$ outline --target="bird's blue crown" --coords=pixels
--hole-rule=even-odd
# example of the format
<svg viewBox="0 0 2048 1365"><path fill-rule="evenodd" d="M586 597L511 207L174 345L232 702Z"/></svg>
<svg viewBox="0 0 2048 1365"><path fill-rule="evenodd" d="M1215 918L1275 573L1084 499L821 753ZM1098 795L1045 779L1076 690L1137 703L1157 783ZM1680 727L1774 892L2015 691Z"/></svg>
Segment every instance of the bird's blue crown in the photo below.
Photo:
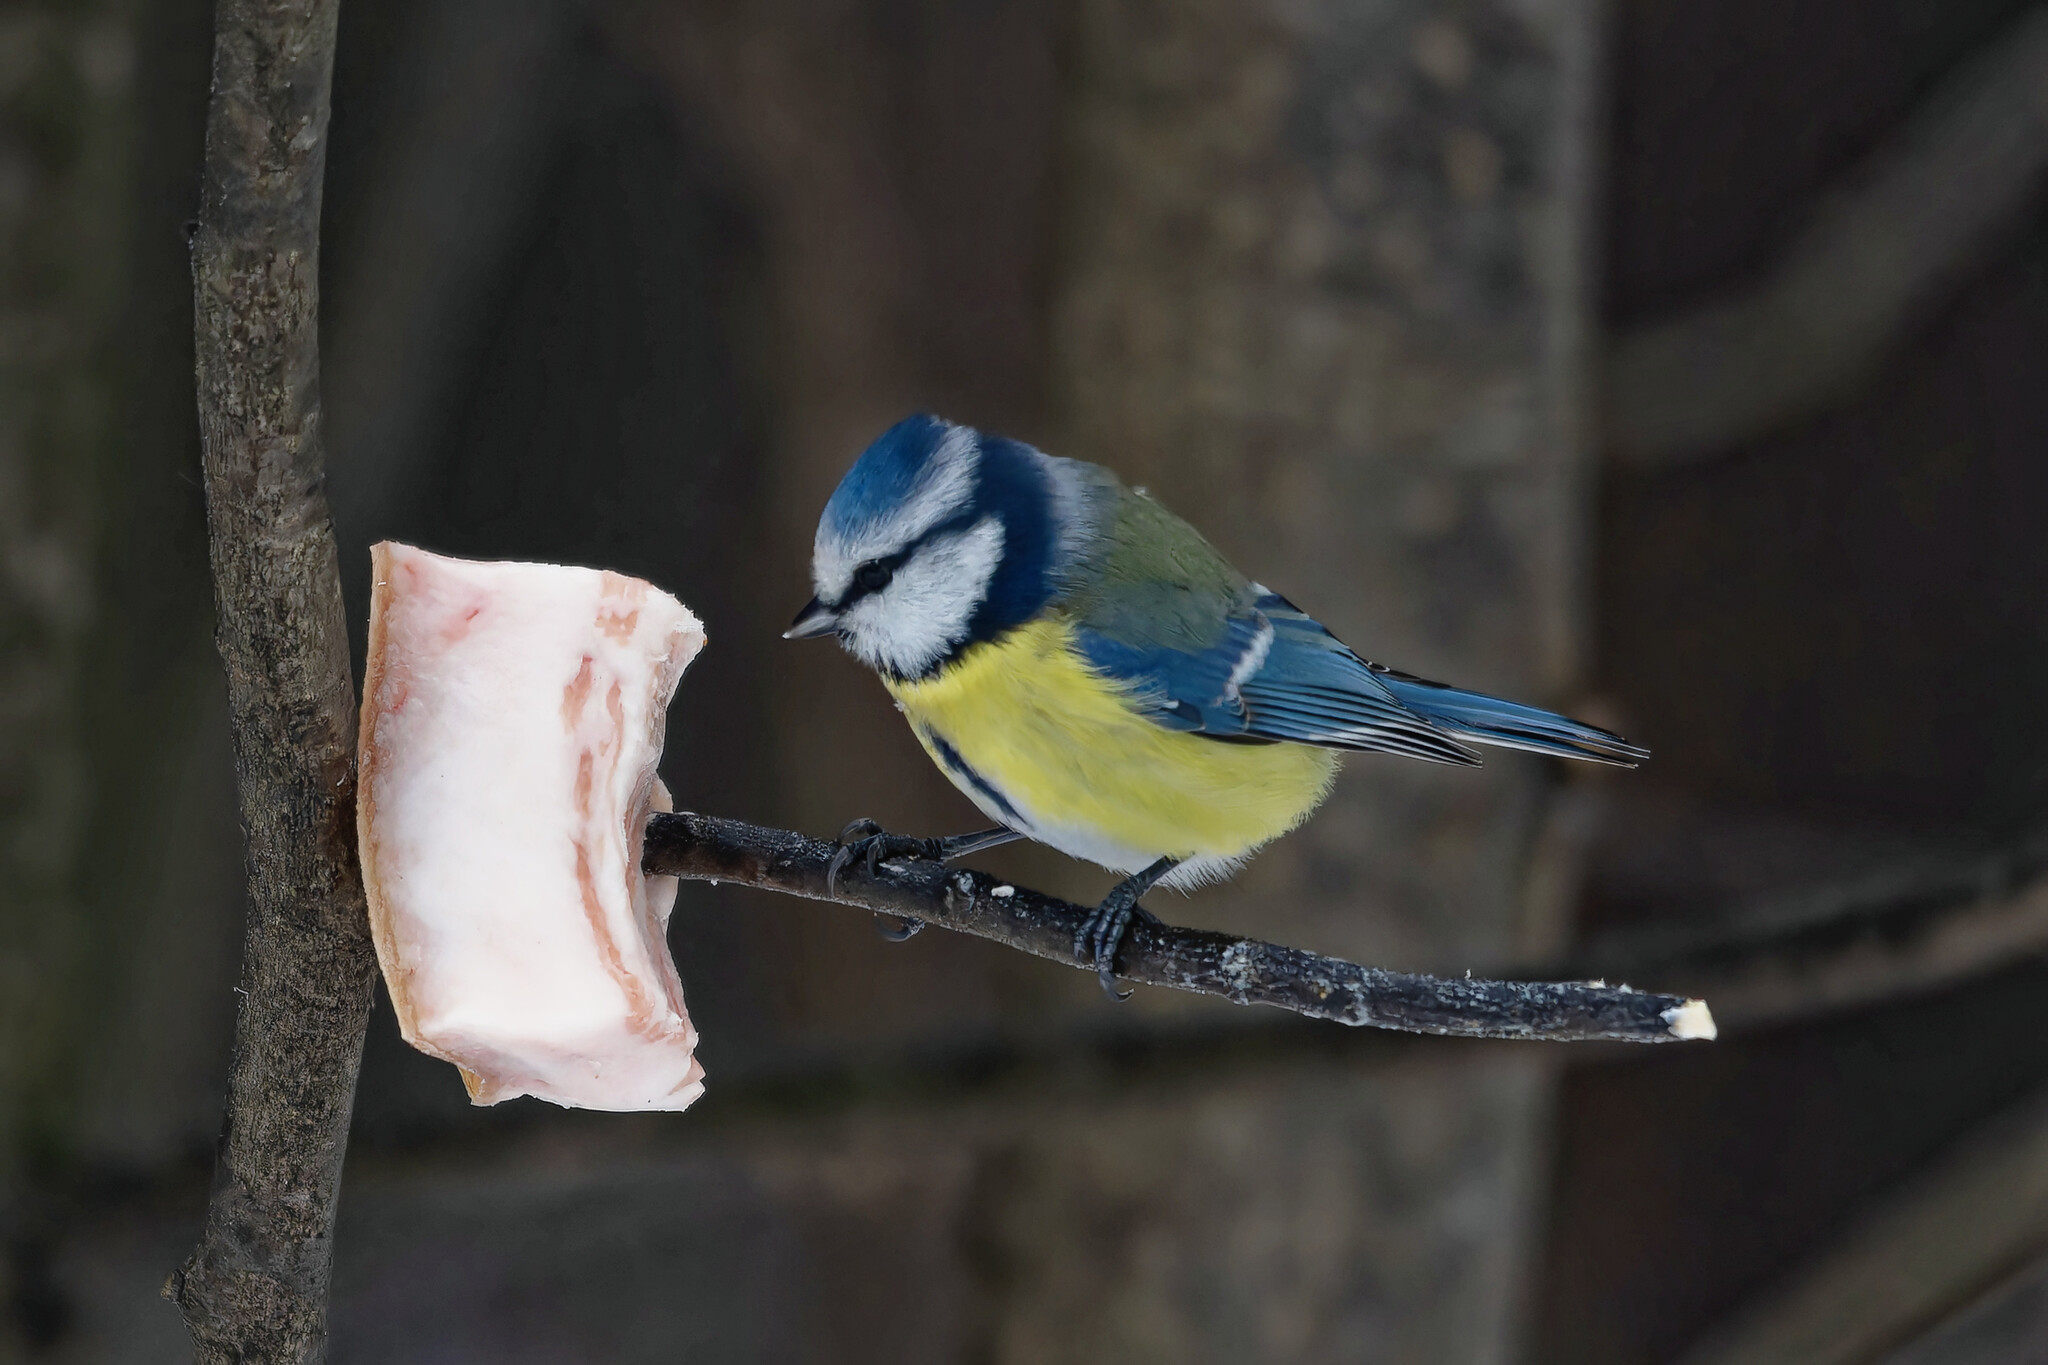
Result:
<svg viewBox="0 0 2048 1365"><path fill-rule="evenodd" d="M830 497L823 515L828 530L848 541L864 536L901 509L928 475L934 459L953 427L939 418L919 413L896 423L863 452Z"/></svg>

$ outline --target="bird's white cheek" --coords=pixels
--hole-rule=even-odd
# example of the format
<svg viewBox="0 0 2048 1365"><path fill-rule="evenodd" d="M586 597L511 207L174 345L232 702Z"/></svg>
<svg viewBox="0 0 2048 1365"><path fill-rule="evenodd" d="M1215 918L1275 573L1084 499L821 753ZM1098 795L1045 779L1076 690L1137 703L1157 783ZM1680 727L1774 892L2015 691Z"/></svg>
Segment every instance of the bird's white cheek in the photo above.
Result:
<svg viewBox="0 0 2048 1365"><path fill-rule="evenodd" d="M855 604L846 614L843 630L847 647L866 663L908 675L920 674L966 638L972 617L985 599L1003 548L1002 524L990 517L959 534L930 542L901 567L887 589Z"/></svg>

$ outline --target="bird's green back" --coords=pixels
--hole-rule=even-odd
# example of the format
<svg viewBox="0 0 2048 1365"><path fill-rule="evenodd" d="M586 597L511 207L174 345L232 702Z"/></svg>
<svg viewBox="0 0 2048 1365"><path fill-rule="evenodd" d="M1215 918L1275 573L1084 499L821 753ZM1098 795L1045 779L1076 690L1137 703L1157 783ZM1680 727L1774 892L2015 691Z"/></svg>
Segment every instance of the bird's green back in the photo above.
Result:
<svg viewBox="0 0 2048 1365"><path fill-rule="evenodd" d="M1144 648L1165 647L1193 651L1208 647L1224 637L1228 614L1248 604L1253 595L1250 583L1195 528L1142 492L1126 487L1108 471L1089 466L1096 492L1100 530L1090 562L1074 577L1060 605L1079 624L1121 644Z"/></svg>

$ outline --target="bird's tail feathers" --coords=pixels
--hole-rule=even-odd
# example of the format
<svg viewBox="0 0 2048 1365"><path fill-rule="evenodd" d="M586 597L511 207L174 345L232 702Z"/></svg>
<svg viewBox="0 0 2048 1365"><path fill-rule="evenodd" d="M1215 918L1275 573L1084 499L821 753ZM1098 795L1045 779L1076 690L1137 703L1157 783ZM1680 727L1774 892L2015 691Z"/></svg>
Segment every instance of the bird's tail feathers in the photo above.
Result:
<svg viewBox="0 0 2048 1365"><path fill-rule="evenodd" d="M1401 704L1457 738L1484 745L1632 767L1649 757L1648 750L1631 744L1611 732L1537 708L1392 672L1377 672L1378 679L1393 692Z"/></svg>

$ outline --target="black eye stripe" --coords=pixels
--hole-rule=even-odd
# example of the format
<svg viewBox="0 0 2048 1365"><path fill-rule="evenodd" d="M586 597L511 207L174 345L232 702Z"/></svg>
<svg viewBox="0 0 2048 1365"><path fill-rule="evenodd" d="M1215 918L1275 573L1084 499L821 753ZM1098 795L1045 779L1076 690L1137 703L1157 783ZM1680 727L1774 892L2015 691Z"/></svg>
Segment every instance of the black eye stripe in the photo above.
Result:
<svg viewBox="0 0 2048 1365"><path fill-rule="evenodd" d="M904 551L878 559L866 561L855 568L842 598L835 608L842 611L862 598L887 587L897 568L906 561L915 545Z"/></svg>
<svg viewBox="0 0 2048 1365"><path fill-rule="evenodd" d="M896 571L919 550L936 540L971 529L987 516L978 507L970 506L956 515L930 527L902 550L887 556L864 562L855 569L843 597L835 606L836 610L844 610L862 598L887 586ZM862 574L872 567L886 571L888 576L872 587L862 584Z"/></svg>

